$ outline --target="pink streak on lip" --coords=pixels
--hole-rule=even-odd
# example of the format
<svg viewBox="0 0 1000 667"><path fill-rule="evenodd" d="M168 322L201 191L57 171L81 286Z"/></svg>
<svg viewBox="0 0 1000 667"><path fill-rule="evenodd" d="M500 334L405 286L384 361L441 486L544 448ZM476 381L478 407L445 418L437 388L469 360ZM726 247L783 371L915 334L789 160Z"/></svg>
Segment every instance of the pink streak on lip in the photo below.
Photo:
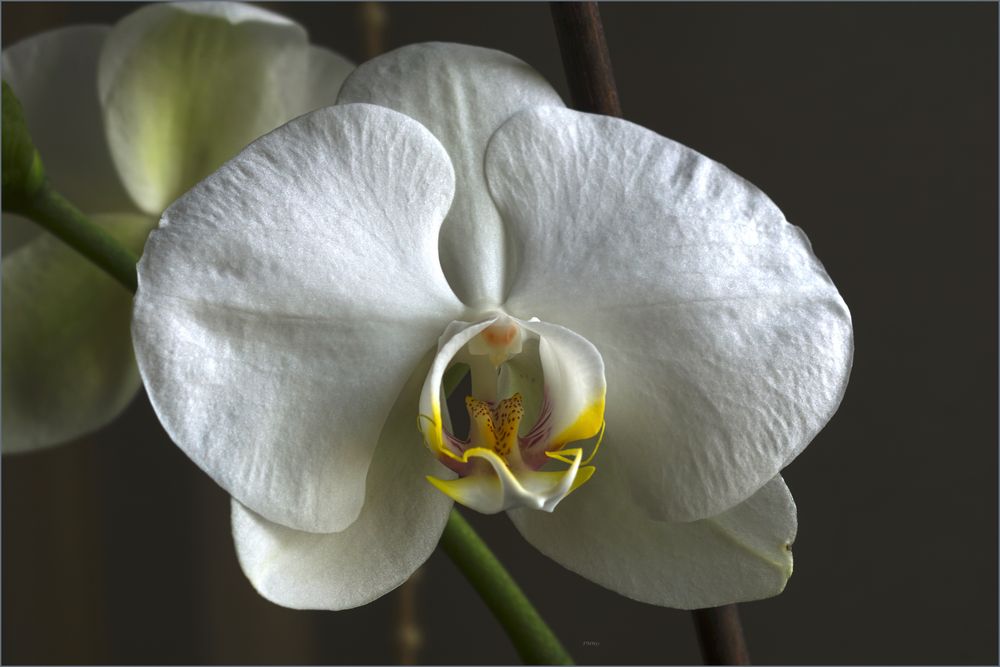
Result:
<svg viewBox="0 0 1000 667"><path fill-rule="evenodd" d="M549 449L552 426L552 404L547 390L543 390L543 402L538 418L527 434L518 438L522 460L531 470L538 470L551 460L545 453ZM446 430L442 428L444 445L455 455L461 457L471 444L469 439L461 440ZM463 477L471 473L473 468L473 462L464 463L456 460L444 454L438 454L439 461L447 467Z"/></svg>

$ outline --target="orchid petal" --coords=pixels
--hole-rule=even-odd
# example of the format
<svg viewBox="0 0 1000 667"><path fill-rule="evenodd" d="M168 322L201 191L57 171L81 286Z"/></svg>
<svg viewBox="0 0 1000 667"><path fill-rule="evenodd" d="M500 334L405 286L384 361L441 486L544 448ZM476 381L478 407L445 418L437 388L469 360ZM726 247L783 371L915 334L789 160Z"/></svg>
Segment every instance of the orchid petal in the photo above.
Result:
<svg viewBox="0 0 1000 667"><path fill-rule="evenodd" d="M606 389L604 361L594 345L576 333L564 327L539 321L522 322L525 328L539 336L539 353L543 375L544 395L552 407L547 428L550 436L546 438L550 449L558 449L566 444L595 437L604 423Z"/></svg>
<svg viewBox="0 0 1000 667"><path fill-rule="evenodd" d="M638 601L681 609L695 609L769 597L781 593L792 571L791 545L797 528L795 503L779 475L745 501L717 516L688 523L656 521L631 501L619 463L625 454L608 450L601 458L600 469L590 482L571 496L552 514L523 510L509 511L512 521L526 539L547 556L593 582Z"/></svg>
<svg viewBox="0 0 1000 667"><path fill-rule="evenodd" d="M341 532L321 534L302 532L272 523L233 501L233 533L238 557L244 572L261 595L275 603L291 608L340 610L366 604L402 584L432 553L443 531L452 502L424 481L424 474L450 474L419 445L419 436L413 428L413 417L417 409L417 395L423 375L416 373L401 394L382 431L370 471L364 506L357 520Z"/></svg>
<svg viewBox="0 0 1000 667"><path fill-rule="evenodd" d="M435 456L450 456L454 458L455 454L447 445L444 430L442 384L443 378L446 371L469 341L491 325L496 319L495 317L475 324L461 321L456 321L449 324L440 337L438 349L421 390L419 404L418 427L424 438L424 442ZM483 387L489 387L484 382Z"/></svg>
<svg viewBox="0 0 1000 667"><path fill-rule="evenodd" d="M850 313L800 230L788 224L773 203L758 189L697 152L626 121L549 107L522 112L494 134L486 159L487 179L516 247L519 270L506 307L518 317L535 316L566 326L593 343L605 359L609 392L606 447L630 451L624 464L634 498L656 518L691 520L717 515L753 494L805 447L835 412L845 389L853 353Z"/></svg>
<svg viewBox="0 0 1000 667"><path fill-rule="evenodd" d="M309 109L317 96L316 79L326 79L321 99L332 99L346 71L335 66L322 66L309 46L305 29L292 21L247 3L152 3L127 16L111 30L99 62L98 87L105 114L108 143L129 192L143 210L158 214L172 201L243 148L248 142Z"/></svg>
<svg viewBox="0 0 1000 667"><path fill-rule="evenodd" d="M4 453L23 452L61 443L103 426L117 416L134 396L140 385L128 333L132 299L128 291L74 250L53 236L42 236L5 255L2 266L2 440ZM137 253L154 223L150 219L125 214L92 217L93 221ZM11 222L5 214L3 222L5 227Z"/></svg>
<svg viewBox="0 0 1000 667"><path fill-rule="evenodd" d="M390 110L368 105L345 105L306 114L257 141L171 206L151 236L139 266L133 333L139 367L157 415L175 442L237 500L270 521L308 532L341 531L357 518L364 498L365 475L382 426L401 386L444 328L463 308L446 283L437 259L437 233L454 191L453 174L446 153L434 137L415 121Z"/></svg>
<svg viewBox="0 0 1000 667"><path fill-rule="evenodd" d="M395 109L421 122L439 139L448 151L456 172L456 196L443 226L440 244L442 265L453 289L466 304L479 308L495 307L502 302L511 268L504 226L489 195L483 171L483 156L490 136L508 118L517 111L537 105L563 106L559 96L541 76L521 60L499 51L457 44L428 43L403 47L361 65L345 82L339 97L340 102L367 102Z"/></svg>
<svg viewBox="0 0 1000 667"><path fill-rule="evenodd" d="M102 26L75 26L41 33L4 49L2 59L3 76L18 97L23 107L29 131L43 161L48 179L58 191L83 210L89 212L131 212L136 210L116 172L105 140L102 113L97 94L97 68L98 56L110 29Z"/></svg>

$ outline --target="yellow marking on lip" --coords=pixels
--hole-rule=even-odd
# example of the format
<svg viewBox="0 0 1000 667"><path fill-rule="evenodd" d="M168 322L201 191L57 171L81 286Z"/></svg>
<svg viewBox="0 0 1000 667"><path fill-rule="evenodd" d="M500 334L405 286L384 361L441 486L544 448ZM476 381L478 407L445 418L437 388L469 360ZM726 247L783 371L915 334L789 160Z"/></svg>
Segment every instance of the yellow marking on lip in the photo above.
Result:
<svg viewBox="0 0 1000 667"><path fill-rule="evenodd" d="M443 427L440 406L437 401L432 401L431 409L433 415L427 415L422 413L417 415L417 426L418 430L424 437L425 443L434 454L441 453L453 459L464 462L462 458L457 455L448 448L444 446ZM428 429L424 429L422 420L426 420L430 425Z"/></svg>
<svg viewBox="0 0 1000 667"><path fill-rule="evenodd" d="M570 495L570 494L590 479L596 470L595 466L581 466L569 490L566 495Z"/></svg>
<svg viewBox="0 0 1000 667"><path fill-rule="evenodd" d="M558 449L544 452L546 456L565 463L571 464L574 462L573 459L565 457L565 452L573 453L583 450L577 449L568 450L564 449ZM603 440L606 424L607 423L602 421L597 441L589 456L581 462L581 467L589 464L595 456Z"/></svg>
<svg viewBox="0 0 1000 667"><path fill-rule="evenodd" d="M488 494L498 494L502 493L500 479L495 475L482 475L463 477L452 480L443 480L429 475L425 478L436 488L454 501L466 506L470 505L470 495L477 492L483 495Z"/></svg>
<svg viewBox="0 0 1000 667"><path fill-rule="evenodd" d="M574 422L551 441L559 447L571 442L588 439L604 429L605 396L603 392L600 398L582 411Z"/></svg>
<svg viewBox="0 0 1000 667"><path fill-rule="evenodd" d="M524 414L523 400L518 392L510 397L499 401L494 408L488 403L470 396L466 397L466 404L472 428L470 439L472 445L491 449L506 459L519 453L518 433L520 422Z"/></svg>

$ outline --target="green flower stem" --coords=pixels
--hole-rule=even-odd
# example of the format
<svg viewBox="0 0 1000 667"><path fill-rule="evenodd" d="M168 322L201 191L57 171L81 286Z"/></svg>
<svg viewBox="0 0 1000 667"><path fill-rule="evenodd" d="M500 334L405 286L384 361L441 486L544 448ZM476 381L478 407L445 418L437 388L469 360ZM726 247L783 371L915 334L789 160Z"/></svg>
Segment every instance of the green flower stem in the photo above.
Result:
<svg viewBox="0 0 1000 667"><path fill-rule="evenodd" d="M571 657L514 580L492 552L457 510L452 509L440 545L483 599L508 635L525 664L539 664L570 665L574 664Z"/></svg>
<svg viewBox="0 0 1000 667"><path fill-rule="evenodd" d="M136 264L138 258L103 229L90 221L82 212L49 185L45 183L33 196L17 200L12 207L5 201L5 210L27 217L35 222L86 257L132 292L137 290Z"/></svg>
<svg viewBox="0 0 1000 667"><path fill-rule="evenodd" d="M569 655L509 574L473 529L456 511L452 510L440 543L445 552L449 555L496 616L524 661L529 664L573 664ZM137 288L135 264L138 258L97 225L46 183L32 197L16 200L15 207L5 200L5 208L11 212L25 216L36 222L96 264L133 293ZM458 368L448 383L456 386L468 368Z"/></svg>
<svg viewBox="0 0 1000 667"><path fill-rule="evenodd" d="M441 546L486 603L508 635L525 664L552 664L573 665L572 658L504 567L457 510L452 509L440 542ZM450 396L469 373L468 364L456 364L446 371L442 380L444 396Z"/></svg>

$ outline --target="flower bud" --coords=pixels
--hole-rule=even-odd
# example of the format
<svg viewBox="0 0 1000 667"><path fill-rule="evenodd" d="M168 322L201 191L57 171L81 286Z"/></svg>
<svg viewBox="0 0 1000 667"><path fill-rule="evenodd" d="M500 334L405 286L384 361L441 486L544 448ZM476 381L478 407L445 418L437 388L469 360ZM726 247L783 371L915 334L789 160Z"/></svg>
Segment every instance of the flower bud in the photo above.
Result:
<svg viewBox="0 0 1000 667"><path fill-rule="evenodd" d="M45 180L45 174L41 159L31 139L25 120L21 104L6 81L2 82L2 193L4 210L15 211L38 192Z"/></svg>

